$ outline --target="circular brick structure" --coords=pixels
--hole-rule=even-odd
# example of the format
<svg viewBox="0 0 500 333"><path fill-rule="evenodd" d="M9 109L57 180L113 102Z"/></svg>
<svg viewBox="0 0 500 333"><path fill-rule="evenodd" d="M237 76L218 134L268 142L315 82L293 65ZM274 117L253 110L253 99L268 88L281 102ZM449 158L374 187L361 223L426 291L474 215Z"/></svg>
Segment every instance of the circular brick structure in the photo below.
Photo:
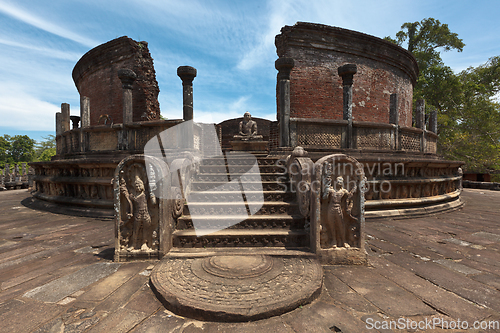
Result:
<svg viewBox="0 0 500 333"><path fill-rule="evenodd" d="M342 119L343 101L342 79L337 72L338 68L346 64L357 64L357 72L354 76L353 113L353 121L366 121L389 124L389 112L390 94L398 93L399 125L408 127L412 126L412 107L413 87L418 76L418 64L410 52L388 41L359 32L320 24L298 22L293 26L284 26L276 37L277 55L281 58L286 57L294 60L294 66L290 75L290 118L315 118L335 120Z"/></svg>
<svg viewBox="0 0 500 333"><path fill-rule="evenodd" d="M151 286L158 297L167 308L177 314L202 320L215 321L245 321L262 319L292 310L299 306L310 302L318 296L322 285L322 266L313 258L283 257L260 255L222 255L200 258L167 258L163 260L156 266L151 275Z"/></svg>

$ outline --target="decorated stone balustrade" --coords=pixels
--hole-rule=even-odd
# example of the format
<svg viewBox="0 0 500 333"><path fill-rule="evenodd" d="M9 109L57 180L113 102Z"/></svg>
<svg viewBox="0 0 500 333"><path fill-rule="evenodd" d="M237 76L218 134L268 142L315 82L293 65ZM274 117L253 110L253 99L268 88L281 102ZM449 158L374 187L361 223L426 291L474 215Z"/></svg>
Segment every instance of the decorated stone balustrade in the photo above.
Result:
<svg viewBox="0 0 500 333"><path fill-rule="evenodd" d="M412 127L402 127L391 124L357 121L353 121L353 145L352 149L363 150L375 150L390 151L399 150L411 152L422 152L432 154L436 154L437 150L437 135L430 131ZM335 120L308 118L290 118L291 130L291 147L301 146L307 149L339 149L346 148L345 137L347 132L348 124L348 120Z"/></svg>
<svg viewBox="0 0 500 333"><path fill-rule="evenodd" d="M142 150L147 142L156 135L182 122L182 120L163 120L161 121L151 121L139 122L128 124L121 124L99 125L88 127L69 130L64 132L56 137L58 155L72 154L86 152L97 152L121 150L138 151ZM195 124L193 129L194 135L194 148L200 148L201 126ZM172 138L169 142L169 147L175 147L184 144L180 138Z"/></svg>

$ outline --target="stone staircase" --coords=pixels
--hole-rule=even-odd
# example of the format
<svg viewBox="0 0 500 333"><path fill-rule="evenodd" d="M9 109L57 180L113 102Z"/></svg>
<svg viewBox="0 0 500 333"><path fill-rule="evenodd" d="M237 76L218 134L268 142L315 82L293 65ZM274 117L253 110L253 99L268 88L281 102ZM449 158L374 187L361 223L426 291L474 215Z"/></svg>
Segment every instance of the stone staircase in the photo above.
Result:
<svg viewBox="0 0 500 333"><path fill-rule="evenodd" d="M182 216L178 218L176 228L173 234L173 249L194 248L210 248L231 247L236 248L255 247L292 248L301 249L309 247L309 235L295 199L295 195L289 191L288 177L285 172L286 169L276 157L261 155L240 154L231 152L224 156L204 159L201 163L198 171L191 183L187 200Z"/></svg>

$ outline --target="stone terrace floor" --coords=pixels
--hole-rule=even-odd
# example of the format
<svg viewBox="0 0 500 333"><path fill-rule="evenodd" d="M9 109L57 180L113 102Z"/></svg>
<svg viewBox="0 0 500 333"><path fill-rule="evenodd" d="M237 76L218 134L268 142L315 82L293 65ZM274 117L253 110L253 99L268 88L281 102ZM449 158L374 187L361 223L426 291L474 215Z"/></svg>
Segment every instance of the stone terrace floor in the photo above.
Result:
<svg viewBox="0 0 500 333"><path fill-rule="evenodd" d="M0 191L0 332L274 332L462 332L466 330L432 329L430 323L446 321L450 327L464 321L471 327L475 321L481 321L483 326L500 322L500 192L481 190L465 189L463 195L466 205L457 211L432 216L402 220L380 220L366 222L367 248L369 255L369 266L324 266L324 285L322 293L316 301L284 315L250 323L226 323L202 322L180 317L166 310L156 299L148 285L148 275L155 262L113 263L113 221L61 215L33 210L24 206L32 200L28 190ZM488 330L468 330L468 332L500 332L500 328ZM379 325L390 324L391 320L397 321L388 329ZM419 324L422 329L411 329Z"/></svg>

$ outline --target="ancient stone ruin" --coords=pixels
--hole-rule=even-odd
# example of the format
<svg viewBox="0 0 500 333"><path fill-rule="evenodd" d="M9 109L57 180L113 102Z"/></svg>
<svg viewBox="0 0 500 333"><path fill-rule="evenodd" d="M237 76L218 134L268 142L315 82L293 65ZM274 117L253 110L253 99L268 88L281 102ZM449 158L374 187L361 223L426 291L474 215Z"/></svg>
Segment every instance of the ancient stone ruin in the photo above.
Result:
<svg viewBox="0 0 500 333"><path fill-rule="evenodd" d="M450 210L461 206L461 161L445 161L436 155L437 135L436 113L430 113L428 131L425 119L425 103L419 100L415 111L416 127L412 127L412 97L418 69L415 59L408 51L381 39L357 32L323 25L299 22L293 26L285 26L276 37L277 58L277 122L253 117L243 109L241 118L227 120L217 125L193 122L193 82L198 73L194 67L180 66L177 72L183 87L183 119L159 120L158 91L152 59L145 43L122 37L89 50L75 66L73 77L81 97L80 116L70 116L69 104L62 104L60 113L56 114L57 132L57 154L51 162L34 163L34 197L82 213L115 216L115 261L162 259L151 274L151 287L168 309L186 316L203 319L234 321L254 320L282 313L313 300L321 289L321 264L367 264L364 246L364 224L371 219L390 217L401 218ZM213 294L221 295L215 304L210 301Z"/></svg>

